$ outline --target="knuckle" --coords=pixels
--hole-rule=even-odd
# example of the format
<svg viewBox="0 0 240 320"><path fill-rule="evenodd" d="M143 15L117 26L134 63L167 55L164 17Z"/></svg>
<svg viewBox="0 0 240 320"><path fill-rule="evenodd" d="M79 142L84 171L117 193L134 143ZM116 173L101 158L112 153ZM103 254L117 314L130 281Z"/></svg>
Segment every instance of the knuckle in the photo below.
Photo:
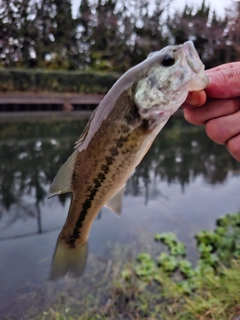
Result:
<svg viewBox="0 0 240 320"><path fill-rule="evenodd" d="M224 129L224 125L223 127L220 120L219 122L219 119L212 119L207 122L205 128L206 133L210 139L219 144L225 144L226 140L227 140L226 135L226 133Z"/></svg>
<svg viewBox="0 0 240 320"><path fill-rule="evenodd" d="M193 124L195 123L192 121L192 111L188 109L184 109L184 116L187 121Z"/></svg>
<svg viewBox="0 0 240 320"><path fill-rule="evenodd" d="M240 162L240 134L232 138L228 141L226 145L227 145L227 148L230 153L236 160Z"/></svg>
<svg viewBox="0 0 240 320"><path fill-rule="evenodd" d="M240 99L238 98L234 98L236 99L231 99L230 102L232 103L229 103L229 114L234 113L238 111L240 107Z"/></svg>
<svg viewBox="0 0 240 320"><path fill-rule="evenodd" d="M190 123L191 123L195 125L199 125L203 124L199 116L199 114L198 110L192 109L184 109L184 116L186 120Z"/></svg>

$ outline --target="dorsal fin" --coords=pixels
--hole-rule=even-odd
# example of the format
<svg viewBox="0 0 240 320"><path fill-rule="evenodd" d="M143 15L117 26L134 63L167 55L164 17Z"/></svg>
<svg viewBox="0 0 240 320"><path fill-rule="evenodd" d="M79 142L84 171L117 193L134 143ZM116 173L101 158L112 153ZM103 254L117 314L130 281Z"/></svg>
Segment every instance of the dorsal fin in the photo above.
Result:
<svg viewBox="0 0 240 320"><path fill-rule="evenodd" d="M104 205L119 216L121 215L122 205L123 198L125 187L125 183L122 188L116 193L115 192L114 196Z"/></svg>
<svg viewBox="0 0 240 320"><path fill-rule="evenodd" d="M93 112L85 128L79 138L75 143L75 149L79 150L79 149L83 143L88 133L92 120L94 117L96 113L97 107Z"/></svg>
<svg viewBox="0 0 240 320"><path fill-rule="evenodd" d="M66 193L68 192L72 192L72 186L71 188L73 172L76 158L77 156L78 150L75 150L72 154L62 166L59 170L52 183L50 187L49 196L50 197L52 197L58 194Z"/></svg>

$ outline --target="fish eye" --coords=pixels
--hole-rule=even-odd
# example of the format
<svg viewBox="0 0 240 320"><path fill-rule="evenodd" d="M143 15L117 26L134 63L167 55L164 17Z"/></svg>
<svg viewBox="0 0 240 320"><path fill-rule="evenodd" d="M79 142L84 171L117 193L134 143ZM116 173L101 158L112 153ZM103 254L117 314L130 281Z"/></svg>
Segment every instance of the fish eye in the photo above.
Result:
<svg viewBox="0 0 240 320"><path fill-rule="evenodd" d="M174 65L175 61L175 58L172 56L168 54L164 55L164 56L161 62L161 64L165 67L169 67L173 65Z"/></svg>

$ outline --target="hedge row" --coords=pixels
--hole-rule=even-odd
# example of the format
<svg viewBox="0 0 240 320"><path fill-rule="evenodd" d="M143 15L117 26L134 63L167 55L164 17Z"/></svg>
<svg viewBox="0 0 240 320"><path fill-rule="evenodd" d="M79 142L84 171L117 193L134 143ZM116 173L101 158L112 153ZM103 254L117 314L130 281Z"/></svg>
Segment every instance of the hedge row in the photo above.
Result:
<svg viewBox="0 0 240 320"><path fill-rule="evenodd" d="M0 92L27 91L42 91L61 92L84 93L98 93L102 94L106 93L116 80L118 79L119 75L112 73L105 74L101 73L86 71L74 71L70 72L66 71L33 70L20 69L0 69Z"/></svg>

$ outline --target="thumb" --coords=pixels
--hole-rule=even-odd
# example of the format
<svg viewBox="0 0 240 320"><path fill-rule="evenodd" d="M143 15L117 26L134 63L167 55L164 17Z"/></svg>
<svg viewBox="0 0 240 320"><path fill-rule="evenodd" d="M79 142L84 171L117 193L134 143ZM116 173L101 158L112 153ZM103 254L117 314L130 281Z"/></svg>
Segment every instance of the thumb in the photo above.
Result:
<svg viewBox="0 0 240 320"><path fill-rule="evenodd" d="M231 98L240 96L240 62L235 62L237 63L232 63L226 64L216 68L211 69L206 71L209 77L209 84L207 88L206 87L206 92L208 97L217 98Z"/></svg>

